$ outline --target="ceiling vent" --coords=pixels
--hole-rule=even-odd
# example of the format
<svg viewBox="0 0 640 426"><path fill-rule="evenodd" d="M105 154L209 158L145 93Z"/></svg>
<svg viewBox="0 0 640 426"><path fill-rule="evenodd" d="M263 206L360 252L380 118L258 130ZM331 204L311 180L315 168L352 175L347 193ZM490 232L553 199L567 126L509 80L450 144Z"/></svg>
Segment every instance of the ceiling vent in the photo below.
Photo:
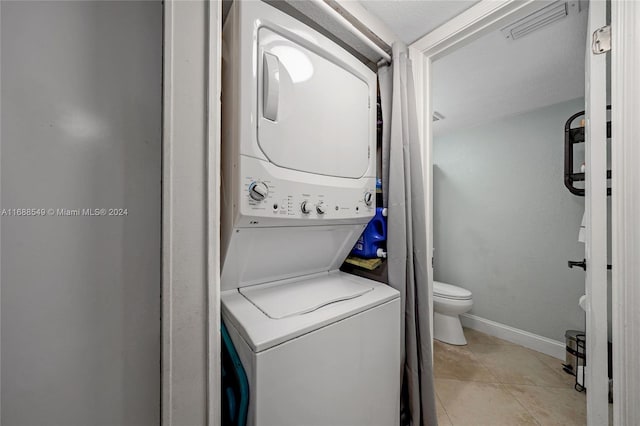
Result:
<svg viewBox="0 0 640 426"><path fill-rule="evenodd" d="M434 111L432 117L432 121L434 122L442 120L445 118L443 115L436 111Z"/></svg>
<svg viewBox="0 0 640 426"><path fill-rule="evenodd" d="M559 1L548 5L537 11L515 22L501 30L506 39L515 40L523 37L552 23L565 18L569 15L579 12L579 1Z"/></svg>

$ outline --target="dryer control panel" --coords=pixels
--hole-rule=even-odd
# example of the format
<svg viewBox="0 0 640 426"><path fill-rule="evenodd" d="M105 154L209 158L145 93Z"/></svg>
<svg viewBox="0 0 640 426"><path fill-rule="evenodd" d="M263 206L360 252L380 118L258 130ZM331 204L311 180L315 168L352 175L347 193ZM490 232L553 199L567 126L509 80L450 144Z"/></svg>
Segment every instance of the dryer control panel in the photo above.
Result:
<svg viewBox="0 0 640 426"><path fill-rule="evenodd" d="M249 157L241 156L240 165L240 180L241 186L237 200L239 209L239 222L235 226L277 226L280 221L292 226L291 220L299 220L301 225L336 223L366 222L375 214L375 178L352 179L317 175L274 167L271 163Z"/></svg>

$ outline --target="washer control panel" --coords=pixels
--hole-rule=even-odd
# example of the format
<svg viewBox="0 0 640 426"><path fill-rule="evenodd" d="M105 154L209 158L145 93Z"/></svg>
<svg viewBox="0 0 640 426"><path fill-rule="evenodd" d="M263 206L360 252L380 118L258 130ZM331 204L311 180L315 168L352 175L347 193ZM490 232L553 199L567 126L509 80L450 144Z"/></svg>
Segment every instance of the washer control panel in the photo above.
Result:
<svg viewBox="0 0 640 426"><path fill-rule="evenodd" d="M248 164L241 170L246 173L241 178L242 185L238 201L244 225L267 225L262 219L270 218L277 219L298 219L307 221L316 220L361 219L365 220L375 214L375 178L350 179L312 175L308 176L309 182L304 182L299 176L296 180L276 177L262 169L260 162L247 160ZM256 169L254 173L247 173L248 169ZM268 221L272 226L274 221ZM267 167L273 166L267 163Z"/></svg>

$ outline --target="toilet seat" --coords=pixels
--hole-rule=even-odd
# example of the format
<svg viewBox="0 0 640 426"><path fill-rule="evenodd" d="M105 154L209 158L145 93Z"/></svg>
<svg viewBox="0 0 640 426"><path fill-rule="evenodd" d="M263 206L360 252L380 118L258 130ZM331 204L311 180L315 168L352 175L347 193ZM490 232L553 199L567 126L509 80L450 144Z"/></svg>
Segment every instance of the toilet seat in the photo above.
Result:
<svg viewBox="0 0 640 426"><path fill-rule="evenodd" d="M472 300L472 294L470 291L460 287L436 281L434 281L433 292L434 296L439 297L446 299L457 300Z"/></svg>

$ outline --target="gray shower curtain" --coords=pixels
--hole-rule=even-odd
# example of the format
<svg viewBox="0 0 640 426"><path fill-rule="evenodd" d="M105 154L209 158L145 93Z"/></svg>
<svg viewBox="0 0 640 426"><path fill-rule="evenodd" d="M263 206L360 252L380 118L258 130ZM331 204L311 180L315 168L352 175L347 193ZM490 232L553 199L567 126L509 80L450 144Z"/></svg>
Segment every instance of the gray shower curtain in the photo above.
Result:
<svg viewBox="0 0 640 426"><path fill-rule="evenodd" d="M383 203L388 209L388 276L390 285L400 291L403 305L402 334L404 344L402 352L403 365L402 378L401 425L422 426L437 425L433 379L432 351L430 326L432 315L428 302L428 286L427 233L420 145L418 135L415 94L411 65L406 45L399 43L393 43L393 65L379 69L380 92L383 117L383 143L382 154L383 188Z"/></svg>

